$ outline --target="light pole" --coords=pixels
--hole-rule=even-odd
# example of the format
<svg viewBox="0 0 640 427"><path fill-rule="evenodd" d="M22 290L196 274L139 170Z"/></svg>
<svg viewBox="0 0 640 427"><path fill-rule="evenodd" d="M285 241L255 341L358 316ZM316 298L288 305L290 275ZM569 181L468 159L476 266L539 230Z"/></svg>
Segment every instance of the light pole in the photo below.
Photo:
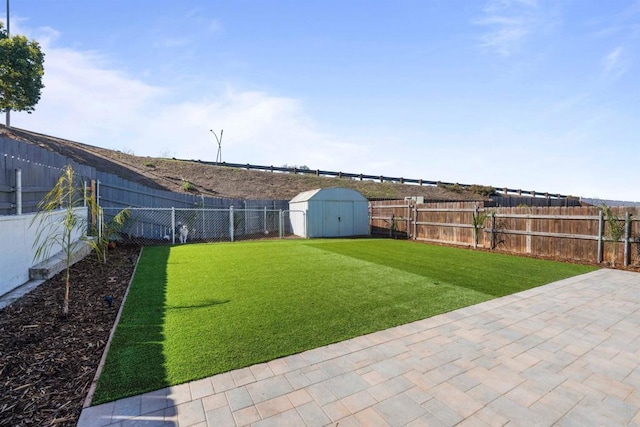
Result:
<svg viewBox="0 0 640 427"><path fill-rule="evenodd" d="M221 130L220 134L220 138L218 138L217 134L212 130L209 131L214 135L218 144L218 150L216 160L216 164L218 164L222 162L221 149L221 145L223 133L223 130Z"/></svg>
<svg viewBox="0 0 640 427"><path fill-rule="evenodd" d="M9 39L10 35L10 0L6 0L6 16L7 36ZM6 115L6 120L5 124L6 128L10 128L10 110L11 109L7 108Z"/></svg>

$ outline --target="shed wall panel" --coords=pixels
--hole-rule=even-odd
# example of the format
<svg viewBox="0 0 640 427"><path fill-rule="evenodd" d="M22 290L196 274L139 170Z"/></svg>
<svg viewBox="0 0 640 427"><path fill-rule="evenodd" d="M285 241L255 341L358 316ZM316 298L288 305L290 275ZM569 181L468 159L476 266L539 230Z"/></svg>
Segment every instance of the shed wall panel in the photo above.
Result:
<svg viewBox="0 0 640 427"><path fill-rule="evenodd" d="M303 233L300 226L294 230L294 234L304 237L345 237L369 234L368 203L367 199L355 190L339 188L328 188L303 192L290 201L290 211L306 211L306 228Z"/></svg>

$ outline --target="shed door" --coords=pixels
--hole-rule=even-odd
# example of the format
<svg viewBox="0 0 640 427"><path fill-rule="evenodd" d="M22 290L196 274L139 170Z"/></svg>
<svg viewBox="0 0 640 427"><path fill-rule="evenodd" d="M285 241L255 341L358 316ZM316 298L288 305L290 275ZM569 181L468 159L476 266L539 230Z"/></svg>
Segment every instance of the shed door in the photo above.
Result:
<svg viewBox="0 0 640 427"><path fill-rule="evenodd" d="M353 214L353 202L347 201L328 201L324 203L324 224L324 236L328 237L351 236L354 234Z"/></svg>

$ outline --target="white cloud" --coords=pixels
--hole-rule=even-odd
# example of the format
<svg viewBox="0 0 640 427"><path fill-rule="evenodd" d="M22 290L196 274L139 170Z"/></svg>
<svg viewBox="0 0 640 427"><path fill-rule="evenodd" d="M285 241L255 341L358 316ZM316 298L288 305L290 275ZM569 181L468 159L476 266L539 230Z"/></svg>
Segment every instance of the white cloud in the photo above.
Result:
<svg viewBox="0 0 640 427"><path fill-rule="evenodd" d="M55 33L52 37L40 39L45 55L45 74L43 80L45 87L42 92L41 99L33 115L27 116L16 114L13 124L19 127L23 122L26 127L38 126L43 131L65 132L58 136L95 140L111 130L121 128L133 119L139 110L144 110L144 106L162 94L163 90L129 78L121 72L106 67L106 60L96 53L79 51L71 49L54 47Z"/></svg>
<svg viewBox="0 0 640 427"><path fill-rule="evenodd" d="M573 172L574 182L559 183L553 176L563 176L568 157L575 164L590 164L598 160L580 157L574 152L569 156L556 151L558 147L575 147L585 137L579 132L561 136L551 141L541 134L522 135L511 131L471 128L467 131L430 134L409 130L389 132L382 129L356 129L349 135L337 135L326 132L307 113L301 100L262 91L249 90L218 82L213 82L200 93L213 94L198 99L184 98L180 89L153 86L111 67L107 59L95 53L56 47L54 42L46 41L45 87L41 101L33 114L14 113L11 120L14 126L106 148L134 151L138 155L167 155L189 159L216 160L217 144L209 130L223 130L222 159L227 162L271 165L296 164L327 170L499 186L521 187L527 190L550 191L592 196L599 185L587 167L584 173ZM542 140L549 147L555 147L556 159L541 158L537 152ZM496 161L495 152L508 161ZM570 106L579 99L567 101ZM422 141L417 145L406 141ZM599 194L609 194L603 188Z"/></svg>
<svg viewBox="0 0 640 427"><path fill-rule="evenodd" d="M616 79L620 77L627 71L628 65L624 55L624 47L618 46L606 55L604 57L602 61L603 67L603 72L605 77L613 79Z"/></svg>
<svg viewBox="0 0 640 427"><path fill-rule="evenodd" d="M322 132L305 111L303 103L293 98L274 95L265 91L244 90L221 82L204 82L201 93L211 94L207 98L193 99L178 87L160 87L132 77L113 67L108 58L95 52L81 51L57 46L60 35L48 28L38 32L49 36L39 38L46 54L44 84L41 100L32 115L14 112L11 125L60 137L107 148L132 151L140 155L158 156L169 153L176 157L216 160L217 144L208 129L225 130L222 146L223 161L262 164L304 164L314 168L348 170L353 168L353 159L357 159L366 172L366 164L375 162L375 156L369 146L372 142L358 142Z"/></svg>
<svg viewBox="0 0 640 427"><path fill-rule="evenodd" d="M483 15L474 21L474 24L487 28L481 36L481 48L494 52L502 56L507 57L520 50L523 44L529 39L547 28L551 22L550 18L537 0L488 0L483 9Z"/></svg>
<svg viewBox="0 0 640 427"><path fill-rule="evenodd" d="M499 186L520 187L529 190L560 192L588 196L613 194L601 183L612 163L604 164L600 152L588 149L585 128L566 131L567 126L557 125L556 138L542 126L535 132L522 132L518 127L502 126L510 120L486 124L470 122L465 129L444 126L441 130L403 129L348 129L333 133L324 130L332 127L314 120L301 100L264 90L254 90L220 81L188 81L187 91L175 80L167 87L150 84L141 77L132 77L115 66L112 59L98 52L82 51L61 46L62 35L52 29L43 28L33 32L45 49L45 86L41 101L32 115L20 113L11 114L14 126L107 148L133 150L136 154L155 156L169 154L176 157L215 160L218 145L208 129L223 130L222 159L228 162L272 165L294 164L327 170ZM486 16L486 25L527 30L527 24L516 15L494 11ZM565 99L551 106L549 115L538 119L543 122L584 103L588 93ZM604 61L613 72L625 56L625 51L612 51ZM527 35L518 36L517 32L510 35L505 33L497 46ZM570 172L571 181L565 180L567 165L579 165ZM631 173L632 169L615 168L615 174ZM619 182L633 182L633 177L622 175ZM536 8L532 3L521 7Z"/></svg>

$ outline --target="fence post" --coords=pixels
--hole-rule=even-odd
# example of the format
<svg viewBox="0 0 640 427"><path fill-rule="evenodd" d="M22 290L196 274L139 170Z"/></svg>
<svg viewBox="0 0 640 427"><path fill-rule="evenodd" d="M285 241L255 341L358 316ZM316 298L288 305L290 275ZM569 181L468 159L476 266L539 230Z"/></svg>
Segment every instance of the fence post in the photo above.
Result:
<svg viewBox="0 0 640 427"><path fill-rule="evenodd" d="M16 215L22 215L22 173L21 169L15 169L15 176L16 184L15 188L16 196L15 194L16 206Z"/></svg>
<svg viewBox="0 0 640 427"><path fill-rule="evenodd" d="M264 213L263 217L264 221L264 229L265 235L268 234L267 219L267 208L268 207L264 206Z"/></svg>
<svg viewBox="0 0 640 427"><path fill-rule="evenodd" d="M413 239L416 240L417 240L417 229L418 213L417 202L414 206L413 215Z"/></svg>
<svg viewBox="0 0 640 427"><path fill-rule="evenodd" d="M100 207L98 207L96 227L97 227L98 235L98 241L102 241L103 237L102 235L103 233L104 213L104 210Z"/></svg>
<svg viewBox="0 0 640 427"><path fill-rule="evenodd" d="M204 242L206 239L205 232L206 228L205 221L205 203L204 196L202 193L201 195L202 209L201 214L202 212L202 226L201 237Z"/></svg>
<svg viewBox="0 0 640 427"><path fill-rule="evenodd" d="M410 202L407 206L407 223L406 227L407 231L407 238L408 240L411 239L411 205Z"/></svg>
<svg viewBox="0 0 640 427"><path fill-rule="evenodd" d="M230 241L233 242L234 240L234 208L232 204L229 209L229 229Z"/></svg>
<svg viewBox="0 0 640 427"><path fill-rule="evenodd" d="M395 224L395 217L393 213L390 218L389 225L390 223L389 232L389 236L390 238L394 238Z"/></svg>
<svg viewBox="0 0 640 427"><path fill-rule="evenodd" d="M625 214L625 224L624 247L624 258L623 265L628 267L630 258L629 256L630 254L629 248L630 244L630 213L627 211Z"/></svg>
<svg viewBox="0 0 640 427"><path fill-rule="evenodd" d="M494 240L495 216L495 212L492 211L490 217L491 215L490 226L490 250L492 251L494 248Z"/></svg>
<svg viewBox="0 0 640 427"><path fill-rule="evenodd" d="M95 208L92 207L91 212L91 220L92 224L97 224L97 208L101 208L97 198L96 197L94 201L95 203ZM92 179L90 183L90 187L89 191L91 192L91 197L95 197L96 195L96 181Z"/></svg>
<svg viewBox="0 0 640 427"><path fill-rule="evenodd" d="M474 249L477 249L478 243L478 226L477 222L479 217L479 208L477 204L476 203L474 210L474 219L473 224L472 224L474 228L473 232L474 234L473 238L474 244Z"/></svg>
<svg viewBox="0 0 640 427"><path fill-rule="evenodd" d="M279 219L278 224L279 238L282 239L283 237L283 231L284 217L284 213L282 209L280 209L279 212Z"/></svg>
<svg viewBox="0 0 640 427"><path fill-rule="evenodd" d="M171 230L172 238L172 244L175 245L175 232L176 228L175 217L175 207L172 207L171 210L171 220L172 232Z"/></svg>
<svg viewBox="0 0 640 427"><path fill-rule="evenodd" d="M598 218L598 228L597 245L598 243L597 252L597 263L602 263L603 259L603 239L604 229L603 212L600 208Z"/></svg>

